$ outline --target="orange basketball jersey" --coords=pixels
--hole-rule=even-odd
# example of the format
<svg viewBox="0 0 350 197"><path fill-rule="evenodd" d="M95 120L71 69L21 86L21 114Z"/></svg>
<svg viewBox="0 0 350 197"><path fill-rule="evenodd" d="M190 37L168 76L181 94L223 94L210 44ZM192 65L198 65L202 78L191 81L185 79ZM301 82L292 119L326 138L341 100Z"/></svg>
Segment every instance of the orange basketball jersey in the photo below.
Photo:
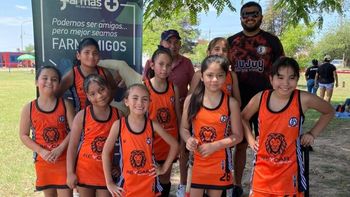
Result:
<svg viewBox="0 0 350 197"><path fill-rule="evenodd" d="M268 107L273 90L265 90L262 94L258 116L259 132L259 149L256 156L252 179L252 190L257 192L276 195L296 195L298 192L298 187L303 188L306 186L305 181L301 150L300 142L301 128L303 120L303 115L300 103L300 91L296 90L293 92L287 105L281 110L277 112L273 111Z"/></svg>
<svg viewBox="0 0 350 197"><path fill-rule="evenodd" d="M122 173L117 182L117 184L124 189L125 193L125 197L151 197L157 196L161 193L159 193L162 189L158 181L158 179L149 175L152 168L155 163L153 155L153 126L151 120L146 119L143 131L137 133L131 130L130 125L128 121L128 117L120 119L120 124L119 139L120 147L120 168L122 169Z"/></svg>
<svg viewBox="0 0 350 197"><path fill-rule="evenodd" d="M110 107L110 113L108 119L103 121L99 120L95 117L92 105L85 107L85 110L83 124L83 131L80 142L76 168L76 172L78 179L78 185L84 187L88 187L98 189L106 189L105 177L104 176L102 162L102 152L104 144L108 136L111 127L114 121L119 120L118 109Z"/></svg>
<svg viewBox="0 0 350 197"><path fill-rule="evenodd" d="M74 82L73 86L75 91L72 92L76 95L74 95L74 102L76 107L76 111L78 111L85 108L86 106L87 101L87 97L84 91L84 86L83 88L84 83L84 79L86 78L83 74L81 70L80 66L74 66L73 69L73 74ZM96 66L97 73L103 77L105 80L106 78L106 76L102 68Z"/></svg>
<svg viewBox="0 0 350 197"><path fill-rule="evenodd" d="M154 89L150 81L146 79L145 84L150 92L150 100L151 100L149 108L149 118L156 121L161 124L164 129L176 139L178 139L178 134L179 136L178 129L177 118L175 110L175 93L173 83L169 82L167 84L167 89L163 92L159 92ZM159 136L155 132L154 143L153 142L154 149L155 159L161 163L165 161L170 150L170 146Z"/></svg>
<svg viewBox="0 0 350 197"><path fill-rule="evenodd" d="M65 104L63 99L57 99L56 105L52 111L46 112L40 109L37 99L31 102L30 113L31 123L32 137L35 142L45 149L50 151L55 148L59 146L66 137L69 130L67 121L66 116L66 111ZM49 163L44 160L38 153L34 153L34 158L37 178L36 183L36 189L41 190L51 188L68 188L66 185L66 151L63 151L62 155L57 159L56 163Z"/></svg>
<svg viewBox="0 0 350 197"><path fill-rule="evenodd" d="M234 95L233 94L233 88L232 83L233 85L232 73L229 71L228 70L226 77L226 79L221 89L223 92L224 90L224 93L230 96Z"/></svg>
<svg viewBox="0 0 350 197"><path fill-rule="evenodd" d="M192 183L193 188L222 189L226 189L233 186L231 169L232 171L232 158L230 149L226 148L217 151L205 158L200 155L196 150L194 153L194 159ZM230 113L229 108L229 96L223 93L219 104L216 108L212 109L202 106L192 123L192 134L199 142L199 144L209 143L220 140L228 136L229 136L229 125L228 125Z"/></svg>

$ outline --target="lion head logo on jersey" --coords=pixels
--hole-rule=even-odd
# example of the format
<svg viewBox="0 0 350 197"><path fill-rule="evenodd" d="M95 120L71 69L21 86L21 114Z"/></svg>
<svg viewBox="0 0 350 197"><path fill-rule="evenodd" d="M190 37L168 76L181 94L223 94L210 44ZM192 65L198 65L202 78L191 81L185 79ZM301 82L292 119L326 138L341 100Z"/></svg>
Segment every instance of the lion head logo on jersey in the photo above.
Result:
<svg viewBox="0 0 350 197"><path fill-rule="evenodd" d="M145 166L146 160L145 154L144 151L140 150L133 150L131 153L130 161L132 166L132 167L137 168L143 168Z"/></svg>
<svg viewBox="0 0 350 197"><path fill-rule="evenodd" d="M277 133L272 133L268 135L265 144L267 152L271 155L275 155L274 156L282 154L285 150L287 146L287 144L285 140L285 136L283 134Z"/></svg>
<svg viewBox="0 0 350 197"><path fill-rule="evenodd" d="M157 111L157 120L160 124L164 124L169 123L170 119L170 112L168 108L159 108Z"/></svg>
<svg viewBox="0 0 350 197"><path fill-rule="evenodd" d="M96 154L101 155L103 148L105 142L107 138L106 137L98 136L92 141L91 146L91 150Z"/></svg>
<svg viewBox="0 0 350 197"><path fill-rule="evenodd" d="M46 143L51 143L49 144L57 142L59 138L59 133L57 129L57 128L52 127L49 127L45 128L43 133L43 137Z"/></svg>
<svg viewBox="0 0 350 197"><path fill-rule="evenodd" d="M216 131L213 127L209 127L205 126L206 127L201 127L199 134L199 136L202 142L205 143L209 143L213 142L216 138L216 136L217 138Z"/></svg>

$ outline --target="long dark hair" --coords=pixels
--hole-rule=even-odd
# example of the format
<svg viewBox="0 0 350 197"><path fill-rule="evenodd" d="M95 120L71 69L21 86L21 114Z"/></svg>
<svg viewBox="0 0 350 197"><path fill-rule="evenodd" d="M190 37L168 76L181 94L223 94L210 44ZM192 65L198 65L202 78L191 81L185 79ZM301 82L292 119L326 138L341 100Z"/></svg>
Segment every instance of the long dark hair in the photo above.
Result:
<svg viewBox="0 0 350 197"><path fill-rule="evenodd" d="M189 105L188 110L188 123L191 124L191 122L196 116L202 105L205 89L204 82L200 80L194 91L191 96ZM202 62L201 67L201 74L203 77L203 74L208 68L212 63L218 63L220 66L223 71L224 69L225 74L227 74L228 70L229 63L227 59L223 57L216 55L210 55L205 58Z"/></svg>
<svg viewBox="0 0 350 197"><path fill-rule="evenodd" d="M81 52L85 47L90 46L95 46L97 50L98 51L100 52L99 46L97 41L93 38L86 38L82 39L79 43L77 51L78 53L82 53ZM73 63L74 66L77 66L81 64L80 59L79 61L76 57L76 54L74 54L75 56Z"/></svg>
<svg viewBox="0 0 350 197"><path fill-rule="evenodd" d="M169 56L172 62L173 59L171 53L169 49L164 47L160 45L158 45L158 47L154 52L151 58L153 64L154 62L155 64L156 59L158 58L160 54L165 54ZM154 70L150 68L147 74L147 77L150 79L154 77L155 75Z"/></svg>

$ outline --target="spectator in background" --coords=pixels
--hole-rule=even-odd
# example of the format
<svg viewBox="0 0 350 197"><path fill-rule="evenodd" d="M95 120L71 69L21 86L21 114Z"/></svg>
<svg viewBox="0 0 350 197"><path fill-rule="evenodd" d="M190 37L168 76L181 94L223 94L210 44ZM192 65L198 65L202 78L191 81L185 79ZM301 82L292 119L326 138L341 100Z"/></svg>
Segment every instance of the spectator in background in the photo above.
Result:
<svg viewBox="0 0 350 197"><path fill-rule="evenodd" d="M330 63L331 59L331 55L326 55L324 58L324 64L320 65L317 71L315 78L315 86L318 84L320 91L319 96L328 102L331 102L331 98L333 93L334 84L336 88L337 86L338 88L338 77L336 71L336 67L332 64Z"/></svg>
<svg viewBox="0 0 350 197"><path fill-rule="evenodd" d="M311 93L316 94L318 87L319 86L315 85L315 78L318 68L318 60L314 59L312 61L312 66L308 67L305 73L305 78L307 81L307 91Z"/></svg>

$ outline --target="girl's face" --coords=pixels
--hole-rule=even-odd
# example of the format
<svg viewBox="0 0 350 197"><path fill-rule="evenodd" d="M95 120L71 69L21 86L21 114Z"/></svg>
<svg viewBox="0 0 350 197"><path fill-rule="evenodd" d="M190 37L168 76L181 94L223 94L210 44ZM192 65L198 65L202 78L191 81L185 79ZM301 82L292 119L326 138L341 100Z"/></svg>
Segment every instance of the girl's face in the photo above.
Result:
<svg viewBox="0 0 350 197"><path fill-rule="evenodd" d="M155 60L151 67L154 71L155 77L162 79L166 79L169 75L171 70L171 63L172 65L171 57L168 56L170 55L164 54L159 54L155 59Z"/></svg>
<svg viewBox="0 0 350 197"><path fill-rule="evenodd" d="M219 40L219 41L215 43L214 47L209 51L208 50L208 55L216 55L227 58L228 52L228 50L226 46L226 42L223 40Z"/></svg>
<svg viewBox="0 0 350 197"><path fill-rule="evenodd" d="M91 67L96 67L96 66L98 62L100 57L99 56L99 52L97 48L93 45L87 45L89 46L85 46L81 51L76 54L78 60L80 60L81 64L81 66Z"/></svg>
<svg viewBox="0 0 350 197"><path fill-rule="evenodd" d="M143 89L139 87L134 87L129 90L129 94L127 98L125 100L125 104L129 109L131 114L140 115L144 115L147 111L149 106L150 100L150 98L148 92Z"/></svg>
<svg viewBox="0 0 350 197"><path fill-rule="evenodd" d="M88 99L92 105L94 105L102 107L110 104L110 94L109 90L106 86L102 86L95 82L90 82L89 86L88 87L88 91L86 94Z"/></svg>
<svg viewBox="0 0 350 197"><path fill-rule="evenodd" d="M290 67L281 67L278 69L278 73L272 76L272 78L270 75L270 82L273 88L276 92L277 94L281 96L285 96L289 97L296 88L297 87L298 79L297 75L295 74L293 69Z"/></svg>
<svg viewBox="0 0 350 197"><path fill-rule="evenodd" d="M41 94L47 93L50 94L54 94L57 90L59 86L59 77L55 70L51 69L45 69L41 71L41 73L36 82L36 86L38 87L40 95Z"/></svg>
<svg viewBox="0 0 350 197"><path fill-rule="evenodd" d="M203 73L201 77L201 79L204 83L206 90L213 91L213 92L217 91L221 91L220 90L222 86L225 81L226 77L226 73L225 72L221 67L219 63L214 62L209 65L208 66L208 67Z"/></svg>

